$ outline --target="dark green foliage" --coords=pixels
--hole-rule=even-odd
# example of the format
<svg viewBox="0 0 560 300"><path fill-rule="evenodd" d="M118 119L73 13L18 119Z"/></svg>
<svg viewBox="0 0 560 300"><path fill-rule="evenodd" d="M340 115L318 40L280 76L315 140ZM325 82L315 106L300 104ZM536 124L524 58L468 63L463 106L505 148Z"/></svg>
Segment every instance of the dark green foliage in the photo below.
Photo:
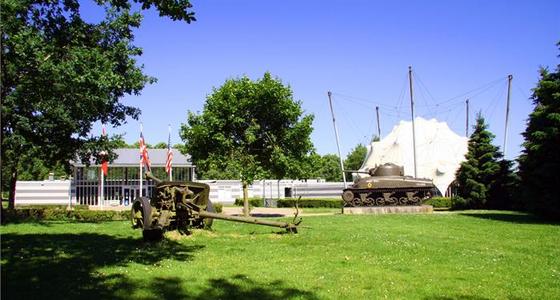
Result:
<svg viewBox="0 0 560 300"><path fill-rule="evenodd" d="M338 155L332 154L328 154L321 156L315 153L310 156L310 162L308 174L308 178L317 179L323 179L329 182L342 182L342 175L340 167L340 163Z"/></svg>
<svg viewBox="0 0 560 300"><path fill-rule="evenodd" d="M137 65L136 59L143 51L132 44L134 40L133 31L140 26L142 16L137 12L131 12L132 3L140 4L142 10L155 6L161 15L189 23L194 20L188 0L141 0L95 1L107 11L103 20L97 23L89 23L82 19L80 12L80 2L76 0L33 0L27 1L3 0L0 12L1 25L1 85L0 96L2 100L2 187L11 189L10 206L13 207L15 184L19 173L25 172L36 173L37 159L49 172L61 165L68 171L69 161L77 156L88 162L93 155L99 163L101 151L109 151L109 159L114 158L113 148L117 138L97 137L91 135L92 124L96 122L107 123L117 127L126 121L127 117L137 118L140 112L137 108L125 105L119 101L124 95L139 94L146 84L153 83L155 79L142 73L142 67ZM43 176L41 171L33 177Z"/></svg>
<svg viewBox="0 0 560 300"><path fill-rule="evenodd" d="M470 205L468 201L460 196L455 196L451 198L451 208L454 210L462 210L470 208Z"/></svg>
<svg viewBox="0 0 560 300"><path fill-rule="evenodd" d="M189 113L187 123L181 126L181 136L196 165L199 177L210 179L241 179L244 184L250 184L257 178L300 178L304 176L302 165L313 149L311 138L313 115L303 115L300 101L294 101L290 87L283 85L281 81L272 77L270 73L265 73L262 79L253 81L246 77L228 80L219 88L215 89L207 98L202 114Z"/></svg>
<svg viewBox="0 0 560 300"><path fill-rule="evenodd" d="M512 163L503 159L503 155L496 146L492 145L494 135L487 130L487 124L479 112L474 129L474 131L470 137L468 145L468 151L466 155L466 160L462 163L456 175L457 191L459 199L455 207L473 208L477 209L490 207L502 209L508 209L511 205L511 201L512 189L515 184L515 177L511 169Z"/></svg>
<svg viewBox="0 0 560 300"><path fill-rule="evenodd" d="M320 198L303 198L298 201L298 207L317 208L342 208L342 199ZM296 198L286 198L284 199L277 199L277 207L295 207ZM262 207L264 203L264 199L259 197L249 198L250 205L253 207ZM237 198L234 203L234 205L243 206L243 199Z"/></svg>
<svg viewBox="0 0 560 300"><path fill-rule="evenodd" d="M6 223L28 221L66 221L89 222L117 221L128 220L130 219L130 210L118 211L94 211L83 209L65 210L67 209L54 206L55 207L40 207L26 208L8 209L3 211L2 222Z"/></svg>
<svg viewBox="0 0 560 300"><path fill-rule="evenodd" d="M361 144L358 144L347 156L345 161L344 162L344 166L345 170L358 170L362 165L365 159L367 152L367 147ZM352 174L351 173L347 173L347 178L351 178Z"/></svg>
<svg viewBox="0 0 560 300"><path fill-rule="evenodd" d="M264 199L260 197L254 197L248 199L250 207L263 207L264 205ZM243 199L241 198L236 198L234 202L234 205L239 206L243 206Z"/></svg>
<svg viewBox="0 0 560 300"><path fill-rule="evenodd" d="M558 65L555 72L550 72L546 69L541 69L541 78L533 92L532 99L535 106L534 111L530 114L526 129L523 135L525 139L522 154L519 158L519 168L521 199L529 209L539 214L560 220L560 195L558 191L560 186L560 148L560 65Z"/></svg>
<svg viewBox="0 0 560 300"><path fill-rule="evenodd" d="M223 209L223 204L221 203L212 203L214 208L217 214L218 213L222 213Z"/></svg>
<svg viewBox="0 0 560 300"><path fill-rule="evenodd" d="M451 208L452 206L452 202L451 198L445 197L434 197L424 201L423 204L432 206L435 208Z"/></svg>
<svg viewBox="0 0 560 300"><path fill-rule="evenodd" d="M341 208L343 204L342 199L317 198L305 198L299 199L289 198L284 199L280 199L276 202L278 207L295 207L295 202L298 201L298 207L303 208Z"/></svg>

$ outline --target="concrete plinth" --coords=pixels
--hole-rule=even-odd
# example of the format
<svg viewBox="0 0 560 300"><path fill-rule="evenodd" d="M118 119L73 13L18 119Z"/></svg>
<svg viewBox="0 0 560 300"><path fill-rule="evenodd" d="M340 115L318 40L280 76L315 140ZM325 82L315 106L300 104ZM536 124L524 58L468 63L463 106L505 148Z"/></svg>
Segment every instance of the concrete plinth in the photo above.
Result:
<svg viewBox="0 0 560 300"><path fill-rule="evenodd" d="M387 206L365 207L343 207L343 214L374 214L409 213L432 213L434 208L430 205L424 205L420 206Z"/></svg>

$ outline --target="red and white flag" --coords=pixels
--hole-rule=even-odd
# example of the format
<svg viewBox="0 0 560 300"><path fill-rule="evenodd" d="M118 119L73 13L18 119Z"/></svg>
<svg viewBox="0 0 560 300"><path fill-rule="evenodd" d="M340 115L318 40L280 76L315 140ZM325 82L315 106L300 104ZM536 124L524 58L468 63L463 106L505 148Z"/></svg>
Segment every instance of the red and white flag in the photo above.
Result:
<svg viewBox="0 0 560 300"><path fill-rule="evenodd" d="M165 167L167 174L171 174L172 169L172 165L173 153L171 148L170 135L171 134L170 127L169 128L168 145L167 151L167 155Z"/></svg>
<svg viewBox="0 0 560 300"><path fill-rule="evenodd" d="M107 152L105 151L103 151L100 153L102 157L101 168L102 171L105 177L108 173L108 167ZM105 127L104 125L102 128L102 136L106 136L106 132Z"/></svg>
<svg viewBox="0 0 560 300"><path fill-rule="evenodd" d="M145 170L150 171L150 162L147 149L143 135L142 131L141 130L139 142L140 152L140 158L142 165L147 169Z"/></svg>

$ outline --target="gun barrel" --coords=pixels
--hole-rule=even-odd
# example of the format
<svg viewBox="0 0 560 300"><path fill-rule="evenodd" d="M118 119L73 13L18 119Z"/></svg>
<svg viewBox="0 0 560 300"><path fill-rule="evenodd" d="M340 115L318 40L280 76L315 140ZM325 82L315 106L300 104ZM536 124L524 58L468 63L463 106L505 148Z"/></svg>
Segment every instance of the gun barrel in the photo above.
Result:
<svg viewBox="0 0 560 300"><path fill-rule="evenodd" d="M264 220L251 217L230 216L228 215L217 213L213 213L201 210L197 212L200 217L206 218L221 219L225 220L245 223L262 225L281 228L285 228L288 232L297 233L297 226L292 223L276 221L268 220Z"/></svg>
<svg viewBox="0 0 560 300"><path fill-rule="evenodd" d="M154 176L152 172L151 171L147 171L145 174L145 177L148 179L150 179L156 182L156 184L158 184L164 181L162 181L162 180Z"/></svg>

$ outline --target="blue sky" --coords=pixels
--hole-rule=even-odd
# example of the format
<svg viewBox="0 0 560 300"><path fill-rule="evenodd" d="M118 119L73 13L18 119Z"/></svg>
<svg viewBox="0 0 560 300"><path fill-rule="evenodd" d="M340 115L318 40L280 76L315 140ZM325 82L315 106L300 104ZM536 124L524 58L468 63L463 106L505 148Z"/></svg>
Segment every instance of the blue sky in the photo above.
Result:
<svg viewBox="0 0 560 300"><path fill-rule="evenodd" d="M134 44L143 48L144 54L138 60L147 74L158 78L158 82L145 88L140 96L128 96L123 101L142 110L141 121L144 125L144 135L148 143L167 141L167 124L172 126L172 143L180 143L179 126L186 121L187 111L201 111L207 95L229 78L245 76L256 79L268 71L292 87L295 100L301 100L306 113L315 115L313 142L319 154L336 153L335 138L328 104L327 91L332 91L343 156L359 143L366 144L377 130L375 123L375 106L380 106L381 132L385 136L401 120L410 120L410 112L407 75L409 65L413 66L415 91L416 115L446 121L455 132L462 135L465 131L465 99L470 98L470 120L478 110L485 116L499 146L503 145L507 74L513 75L507 158L515 158L519 153L527 117L532 110L530 94L538 79L540 65L556 69L560 52L555 44L560 40L560 1L261 1L192 1L198 21L188 24L159 17L156 11L144 12L144 21L136 36ZM123 133L130 144L139 137L139 122L131 119L125 126L108 129L109 133ZM84 3L82 10L85 17L94 17L98 12L91 3ZM98 125L94 130L101 132Z"/></svg>

